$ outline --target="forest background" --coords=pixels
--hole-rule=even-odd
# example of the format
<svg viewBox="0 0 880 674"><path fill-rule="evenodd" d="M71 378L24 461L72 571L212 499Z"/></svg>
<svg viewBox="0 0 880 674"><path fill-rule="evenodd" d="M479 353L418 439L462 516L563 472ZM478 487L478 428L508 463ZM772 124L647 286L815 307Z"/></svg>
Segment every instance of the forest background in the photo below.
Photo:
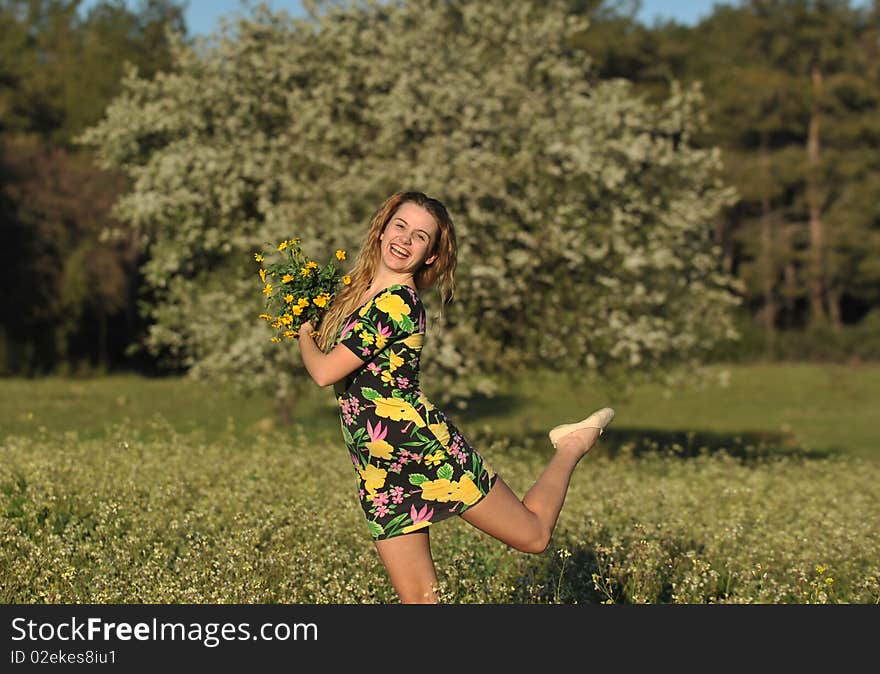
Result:
<svg viewBox="0 0 880 674"><path fill-rule="evenodd" d="M633 96L658 105L677 86L698 85L703 97L695 108L707 118L689 140L695 148L720 148L722 181L734 190L710 224L721 271L735 278L741 302L734 319L741 339L714 343L705 358L845 361L875 359L880 353L880 121L880 11L877 4L765 0L718 6L693 27L665 21L646 26L636 21L632 3L574 0L565 4L570 15L587 20L582 30L573 32L570 47L588 54L580 75L587 86L619 80L630 82ZM79 137L106 117L108 105L122 92L126 61L134 65L142 81L184 69L165 30L171 27L189 47L182 5L168 0L148 0L134 11L121 2L97 2L85 14L70 0L4 0L0 5L0 229L3 234L0 309L0 374L21 376L129 371L154 374L187 372L196 361L186 349L176 351L154 337L161 287L145 279L159 247L132 218L118 217L113 205L133 189L131 173L101 166L95 151Z"/></svg>

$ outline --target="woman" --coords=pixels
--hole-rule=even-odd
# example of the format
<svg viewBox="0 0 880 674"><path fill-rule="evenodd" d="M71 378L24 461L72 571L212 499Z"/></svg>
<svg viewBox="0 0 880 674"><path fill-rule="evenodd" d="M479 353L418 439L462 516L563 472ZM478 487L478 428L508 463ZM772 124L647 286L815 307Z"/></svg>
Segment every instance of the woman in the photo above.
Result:
<svg viewBox="0 0 880 674"><path fill-rule="evenodd" d="M612 408L603 408L580 422L554 427L548 435L557 452L521 501L469 443L443 412L432 405L419 387L419 360L427 316L417 292L438 284L443 305L451 300L457 251L453 222L442 203L419 192L403 192L391 196L375 214L351 275L352 279L323 318L317 343L312 337L312 323L303 323L298 336L304 365L318 386L334 384L341 415L342 431L359 478L361 503L379 554L402 603L437 603L436 573L429 546L429 525L454 515L520 551L538 553L546 550L564 500L572 472L614 416Z"/></svg>

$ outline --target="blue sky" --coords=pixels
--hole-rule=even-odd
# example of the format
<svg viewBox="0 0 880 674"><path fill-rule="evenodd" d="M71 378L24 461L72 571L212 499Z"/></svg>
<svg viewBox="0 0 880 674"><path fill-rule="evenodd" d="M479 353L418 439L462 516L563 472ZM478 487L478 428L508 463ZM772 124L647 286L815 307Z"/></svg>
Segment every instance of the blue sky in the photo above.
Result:
<svg viewBox="0 0 880 674"><path fill-rule="evenodd" d="M732 4L718 0L642 0L642 7L639 18L650 25L656 18L673 19L683 23L692 24L711 12L713 4ZM218 16L234 14L247 14L246 4L241 0L189 0L185 16L189 35L207 34L216 28ZM300 0L264 0L275 10L285 10L294 16L302 12ZM98 0L83 0L80 10L87 11ZM138 3L134 0L125 0L129 6L136 7Z"/></svg>

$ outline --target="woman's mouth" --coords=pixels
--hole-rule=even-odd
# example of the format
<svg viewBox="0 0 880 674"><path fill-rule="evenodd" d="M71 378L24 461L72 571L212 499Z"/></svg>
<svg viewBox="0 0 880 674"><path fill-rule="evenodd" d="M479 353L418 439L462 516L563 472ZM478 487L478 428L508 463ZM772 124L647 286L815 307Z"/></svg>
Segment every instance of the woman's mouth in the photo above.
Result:
<svg viewBox="0 0 880 674"><path fill-rule="evenodd" d="M389 249L392 255L401 259L406 259L409 257L409 253L404 249L400 247L395 244L390 244Z"/></svg>

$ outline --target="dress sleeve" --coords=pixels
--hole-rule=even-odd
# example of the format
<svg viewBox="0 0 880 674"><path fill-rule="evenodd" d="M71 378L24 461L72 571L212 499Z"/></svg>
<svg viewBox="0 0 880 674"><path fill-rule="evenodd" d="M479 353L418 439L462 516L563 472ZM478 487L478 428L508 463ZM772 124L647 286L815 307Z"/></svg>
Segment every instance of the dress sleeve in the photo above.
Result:
<svg viewBox="0 0 880 674"><path fill-rule="evenodd" d="M395 342L404 339L410 335L424 330L424 309L415 292L407 286L389 288L372 299L355 314L343 328L338 342L344 345L366 362L371 360L384 349Z"/></svg>

